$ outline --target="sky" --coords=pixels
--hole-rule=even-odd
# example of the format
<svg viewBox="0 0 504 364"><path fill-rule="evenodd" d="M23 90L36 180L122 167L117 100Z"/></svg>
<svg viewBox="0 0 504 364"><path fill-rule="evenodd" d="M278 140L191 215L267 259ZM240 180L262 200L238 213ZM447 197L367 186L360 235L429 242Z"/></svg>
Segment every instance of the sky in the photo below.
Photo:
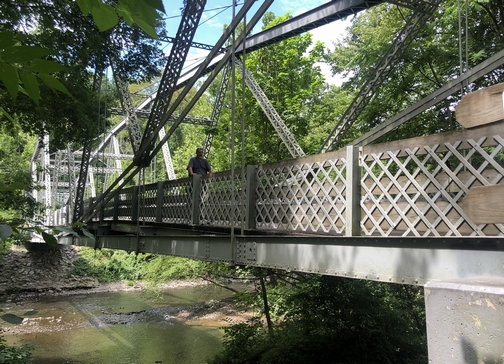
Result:
<svg viewBox="0 0 504 364"><path fill-rule="evenodd" d="M232 20L232 0L207 0L204 12L201 19L193 41L211 45L215 44L222 34L224 24L230 24ZM296 16L321 5L327 2L327 0L275 0L268 10L273 12L277 16L283 15L290 11L292 16ZM339 20L310 31L313 36L314 42L318 40L324 42L326 48L334 49L332 41L342 37L350 23L350 18L344 20ZM168 36L175 37L180 23L181 16L182 0L163 0L166 13L166 20ZM208 51L196 48L191 48L186 65L189 66L202 57L207 55ZM334 84L340 84L341 80L331 75L329 67L320 63L320 65L327 82ZM258 0L247 14L249 20L260 6L261 0ZM239 0L235 12L236 14L243 4L243 0ZM252 33L257 33L260 29L262 24L260 21ZM169 53L171 45L166 43L165 53Z"/></svg>

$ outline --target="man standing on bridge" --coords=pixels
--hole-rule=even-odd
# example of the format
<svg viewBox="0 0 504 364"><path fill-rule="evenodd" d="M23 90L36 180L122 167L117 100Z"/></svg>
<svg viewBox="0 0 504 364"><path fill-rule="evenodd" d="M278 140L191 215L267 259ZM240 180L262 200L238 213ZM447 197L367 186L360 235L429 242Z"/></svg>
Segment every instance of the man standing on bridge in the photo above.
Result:
<svg viewBox="0 0 504 364"><path fill-rule="evenodd" d="M214 173L209 163L203 156L204 151L203 148L198 147L196 150L196 156L191 158L187 167L188 172L189 176L193 176L194 174L203 175L209 173Z"/></svg>

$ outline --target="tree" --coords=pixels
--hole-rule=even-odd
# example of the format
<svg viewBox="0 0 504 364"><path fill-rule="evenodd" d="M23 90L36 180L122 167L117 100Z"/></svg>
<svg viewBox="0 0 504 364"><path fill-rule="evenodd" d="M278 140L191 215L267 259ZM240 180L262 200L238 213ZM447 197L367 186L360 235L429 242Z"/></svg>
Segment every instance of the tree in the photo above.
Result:
<svg viewBox="0 0 504 364"><path fill-rule="evenodd" d="M98 77L109 66L112 59L116 62L118 71L126 81L141 80L149 80L158 75L164 56L157 41L145 35L141 29L135 26L129 26L122 22L104 32L99 32L95 24L90 17L83 14L75 2L66 0L56 0L52 2L26 0L2 2L0 9L5 18L0 20L0 29L7 34L14 34L17 41L11 48L15 50L24 50L30 54L37 50L46 50L41 59L37 58L29 63L23 63L24 59L14 63L22 76L26 74L31 75L32 82L27 83L24 76L19 79L25 89L30 90L30 86L36 91L26 92L31 99L37 101L39 107L33 107L24 95L7 109L10 115L16 115L24 131L40 135L47 129L52 135L57 135L56 144L60 148L70 142L81 142L97 136L96 126L100 111L105 110L104 100L100 100L93 88L92 75L89 70L96 70ZM59 86L59 90L71 90L65 93L52 93L46 88L48 84L42 85L42 104L38 103L39 95L38 86L33 74L25 72L32 69L34 61L36 65L40 63L49 71L58 72L53 79ZM0 78L11 90L16 82L16 77L11 77L6 84L6 73L0 73ZM104 5L97 8L91 7L94 19L102 19L97 16L99 9L108 9L109 5ZM117 8L119 12L123 11L120 2ZM153 24L160 29L162 24L158 22ZM11 93L15 101L17 95ZM53 83L48 85L54 89Z"/></svg>
<svg viewBox="0 0 504 364"><path fill-rule="evenodd" d="M349 143L354 139L449 82L460 74L459 39L465 44L466 28L459 29L458 1L452 0L442 2L439 10L417 36L415 40L394 66L393 70L387 80L381 87L344 139L343 145ZM385 53L398 30L404 26L404 20L410 16L410 10L390 4L382 4L357 15L352 21L351 29L343 40L335 44L335 48L327 58L331 64L334 73L349 78L341 87L342 92L355 93L369 77L377 62ZM468 67L473 66L502 49L502 12L497 1L481 1L471 0L469 4L467 24L468 52ZM380 141L394 140L443 132L460 128L454 118L454 105L461 99L462 93L455 94L401 127L396 131L385 136ZM498 70L474 83L468 89L476 89L502 80L502 71Z"/></svg>
<svg viewBox="0 0 504 364"><path fill-rule="evenodd" d="M290 364L314 362L319 363L425 363L427 359L427 350L423 296L421 288L327 276L322 276L270 271L269 276L268 294L271 310L275 320L272 330L266 329L258 317L249 324L234 325L225 329L223 350L212 359L209 363L261 363Z"/></svg>
<svg viewBox="0 0 504 364"><path fill-rule="evenodd" d="M305 139L309 134L309 128L310 122L314 116L311 110L321 103L324 79L320 69L316 63L322 60L324 47L322 43L313 44L311 34L306 33L258 50L246 56L246 65L270 101L302 148L307 148ZM235 142L237 155L240 155L240 141L242 100L245 100L246 119L245 124L245 133L247 137L245 141L245 164L256 164L292 158L289 152L282 142L272 125L249 90L242 90L242 82L237 69L236 88L236 138ZM230 121L231 102L228 98L219 122L219 130L223 131L216 139L217 148L220 152L217 158L224 168L229 168L228 154L229 149ZM263 29L267 29L291 18L289 13L276 18L273 13L267 12L263 18Z"/></svg>
<svg viewBox="0 0 504 364"><path fill-rule="evenodd" d="M113 58L116 62L118 70L126 80L149 80L156 76L164 57L158 42L145 34L142 29L152 36L157 37L153 29L163 28L157 10L163 10L162 3L158 1L138 1L120 0L112 5L96 0L81 0L76 3L70 0L38 1L21 0L0 2L0 100L3 107L0 111L0 129L7 129L37 137L46 132L50 133L52 148L63 149L69 143L80 144L97 136L103 129L103 124L97 120L105 120L106 104L112 100L96 93L96 83L92 81L92 68L99 80ZM27 184L17 183L13 185L0 185L1 190L11 195L22 196L22 188L30 189ZM1 225L0 237L4 240L10 234L12 226ZM12 200L2 199L5 209L12 205ZM126 22L120 22L118 17L111 16L112 10ZM25 210L18 208L18 218ZM23 199L25 204L29 205L29 199ZM84 14L90 12L93 18ZM4 178L3 183L9 182Z"/></svg>

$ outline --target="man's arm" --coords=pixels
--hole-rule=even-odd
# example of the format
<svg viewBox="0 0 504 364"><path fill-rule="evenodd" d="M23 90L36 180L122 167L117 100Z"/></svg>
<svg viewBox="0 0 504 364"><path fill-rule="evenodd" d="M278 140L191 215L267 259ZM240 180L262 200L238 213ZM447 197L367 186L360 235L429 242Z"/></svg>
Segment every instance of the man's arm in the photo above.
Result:
<svg viewBox="0 0 504 364"><path fill-rule="evenodd" d="M193 176L194 174L192 167L188 167L188 170L189 176Z"/></svg>

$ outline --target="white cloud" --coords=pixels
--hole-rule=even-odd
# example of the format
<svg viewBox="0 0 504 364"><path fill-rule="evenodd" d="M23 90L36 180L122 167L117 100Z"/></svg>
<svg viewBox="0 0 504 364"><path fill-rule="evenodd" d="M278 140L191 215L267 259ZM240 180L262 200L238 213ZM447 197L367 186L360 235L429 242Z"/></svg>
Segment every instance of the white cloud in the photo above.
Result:
<svg viewBox="0 0 504 364"><path fill-rule="evenodd" d="M315 29L311 30L310 32L312 35L313 43L319 41L323 42L326 49L334 50L334 43L338 40L342 40L347 31L346 29L350 24L350 19L346 18L348 19L342 20L338 20ZM333 76L329 65L324 63L319 63L321 70L325 77L327 83L336 85L340 85L343 81L339 76Z"/></svg>

